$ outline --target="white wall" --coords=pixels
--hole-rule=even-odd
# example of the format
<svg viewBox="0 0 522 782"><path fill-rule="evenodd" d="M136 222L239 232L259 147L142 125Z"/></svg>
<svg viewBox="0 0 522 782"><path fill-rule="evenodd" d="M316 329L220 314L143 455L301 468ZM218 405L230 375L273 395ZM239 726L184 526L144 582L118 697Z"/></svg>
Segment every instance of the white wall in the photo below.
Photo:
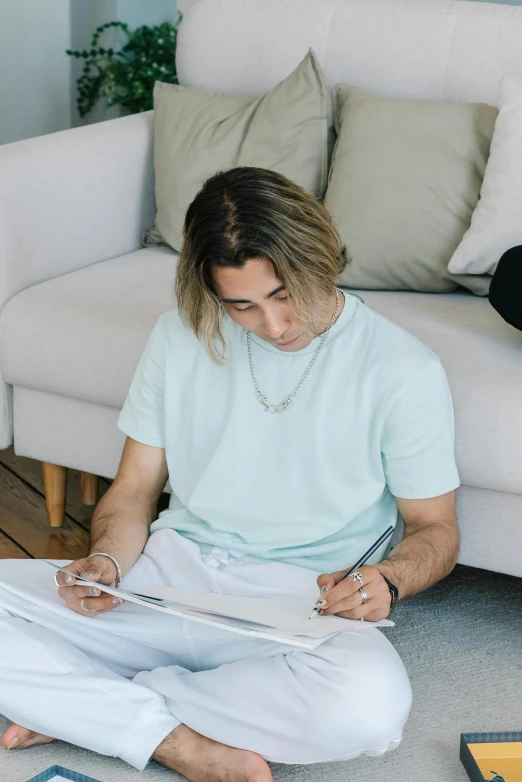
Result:
<svg viewBox="0 0 522 782"><path fill-rule="evenodd" d="M196 0L177 0L176 6L178 10L182 13L184 13L193 5Z"/></svg>
<svg viewBox="0 0 522 782"><path fill-rule="evenodd" d="M70 44L70 9L67 0L0 0L0 144L61 130L71 126L71 113L70 92L71 76L69 58L65 53Z"/></svg>
<svg viewBox="0 0 522 782"><path fill-rule="evenodd" d="M145 24L152 26L168 21L174 21L176 14L176 0L70 0L71 14L71 49L77 50L89 49L93 34L98 26L113 21L120 21L129 25L131 30ZM77 126L114 118L120 115L119 105L106 109L104 99L100 100L89 114L82 119L77 110L77 93L76 80L83 73L84 59L71 57L71 71L72 75L71 86L72 125ZM103 34L97 45L106 48L120 48L128 39L124 32L115 28L109 28Z"/></svg>
<svg viewBox="0 0 522 782"><path fill-rule="evenodd" d="M84 119L79 116L76 105L77 93L76 80L82 73L84 61L67 55L66 49L88 49L96 27L110 21L121 21L127 23L131 30L143 24L154 25L166 21L174 21L176 14L175 0L0 0L0 144L24 139L119 116L119 106L106 110L103 98L99 101L92 112ZM106 32L99 46L119 48L127 39L124 33L113 29Z"/></svg>

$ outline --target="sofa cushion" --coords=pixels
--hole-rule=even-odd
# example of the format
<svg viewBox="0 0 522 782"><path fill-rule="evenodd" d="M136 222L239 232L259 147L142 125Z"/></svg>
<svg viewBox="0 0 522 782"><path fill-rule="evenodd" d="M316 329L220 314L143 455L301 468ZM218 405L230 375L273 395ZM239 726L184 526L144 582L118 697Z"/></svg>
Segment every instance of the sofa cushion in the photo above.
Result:
<svg viewBox="0 0 522 782"><path fill-rule="evenodd" d="M149 335L160 313L175 307L172 291L177 255L169 248L148 248L76 271L31 287L12 298L3 309L0 325L0 360L8 383L119 409L123 406L134 372ZM363 298L365 304L406 329L439 355L447 373L455 409L456 449L457 464L462 485L522 494L522 340L522 333L508 325L486 300L464 291L445 294L432 294L403 291L352 290Z"/></svg>
<svg viewBox="0 0 522 782"><path fill-rule="evenodd" d="M158 243L158 235L175 250L181 251L185 215L188 207L205 181L219 170L226 170L238 166L256 166L273 170L288 177L306 190L319 196L323 196L327 177L327 90L319 60L310 47L308 53L287 77L258 99L169 84L157 81L154 88L154 162L157 211L156 226L144 238L144 244Z"/></svg>
<svg viewBox="0 0 522 782"><path fill-rule="evenodd" d="M334 217L352 260L340 276L340 284L368 289L449 292L461 285L480 295L487 294L491 278L487 275L453 275L448 270L448 263L468 227L478 199L498 110L485 104L403 99L377 95L347 84L336 84L334 90L335 125L338 136L329 173L325 204Z"/></svg>
<svg viewBox="0 0 522 782"><path fill-rule="evenodd" d="M501 80L499 95L499 110L478 203L472 215L471 224L448 264L448 271L457 274L480 274L484 272L494 274L501 255L512 247L522 244L522 79L506 77Z"/></svg>
<svg viewBox="0 0 522 782"><path fill-rule="evenodd" d="M0 323L0 361L8 383L120 409L124 402L133 374L150 332L161 312L174 308L173 283L178 255L168 247L143 249L66 274L33 286L17 294L4 306Z"/></svg>
<svg viewBox="0 0 522 782"><path fill-rule="evenodd" d="M485 489L522 493L522 371L522 334L506 323L485 298L478 298L464 289L443 295L404 291L384 291L352 290L360 295L368 306L404 328L433 350L441 359L447 374L455 409L455 440L456 460L462 484Z"/></svg>

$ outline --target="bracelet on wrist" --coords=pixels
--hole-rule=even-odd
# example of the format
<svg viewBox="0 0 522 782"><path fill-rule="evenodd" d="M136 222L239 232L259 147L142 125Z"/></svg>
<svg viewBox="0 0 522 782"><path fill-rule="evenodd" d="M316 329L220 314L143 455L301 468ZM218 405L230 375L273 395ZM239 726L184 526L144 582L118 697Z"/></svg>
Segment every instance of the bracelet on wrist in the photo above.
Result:
<svg viewBox="0 0 522 782"><path fill-rule="evenodd" d="M387 585L389 590L390 596L390 611L388 615L392 613L398 601L399 597L399 592L397 587L389 581L389 579L381 573L381 574Z"/></svg>
<svg viewBox="0 0 522 782"><path fill-rule="evenodd" d="M118 588L120 586L122 579L122 573L119 565L116 559L111 555L106 553L100 552L94 552L89 555L89 557L98 556L104 556L112 561L116 568L116 577L115 588Z"/></svg>

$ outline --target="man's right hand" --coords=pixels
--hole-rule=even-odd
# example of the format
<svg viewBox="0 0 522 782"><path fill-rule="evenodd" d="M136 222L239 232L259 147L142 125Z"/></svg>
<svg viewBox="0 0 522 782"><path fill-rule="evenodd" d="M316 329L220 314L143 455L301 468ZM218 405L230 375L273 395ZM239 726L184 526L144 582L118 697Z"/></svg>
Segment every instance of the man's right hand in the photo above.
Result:
<svg viewBox="0 0 522 782"><path fill-rule="evenodd" d="M58 594L66 602L67 607L84 616L93 617L113 609L124 603L121 599L93 587L82 585L76 585L76 579L60 571L56 572L56 580L59 585ZM91 581L95 581L108 586L114 587L116 582L116 569L114 564L109 558L96 555L76 560L65 567L78 575ZM83 599L83 610L81 605Z"/></svg>

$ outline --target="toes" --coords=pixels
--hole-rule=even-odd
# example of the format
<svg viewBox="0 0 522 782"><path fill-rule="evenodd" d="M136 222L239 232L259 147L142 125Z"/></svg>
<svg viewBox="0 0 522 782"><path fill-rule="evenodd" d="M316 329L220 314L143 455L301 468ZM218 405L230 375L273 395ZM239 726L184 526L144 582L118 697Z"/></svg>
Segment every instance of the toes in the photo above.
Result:
<svg viewBox="0 0 522 782"><path fill-rule="evenodd" d="M1 744L8 749L23 749L37 743L47 743L53 740L52 738L35 732L14 723L4 732Z"/></svg>
<svg viewBox="0 0 522 782"><path fill-rule="evenodd" d="M2 738L2 745L8 748L11 748L28 738L30 733L32 732L13 722L5 732Z"/></svg>

